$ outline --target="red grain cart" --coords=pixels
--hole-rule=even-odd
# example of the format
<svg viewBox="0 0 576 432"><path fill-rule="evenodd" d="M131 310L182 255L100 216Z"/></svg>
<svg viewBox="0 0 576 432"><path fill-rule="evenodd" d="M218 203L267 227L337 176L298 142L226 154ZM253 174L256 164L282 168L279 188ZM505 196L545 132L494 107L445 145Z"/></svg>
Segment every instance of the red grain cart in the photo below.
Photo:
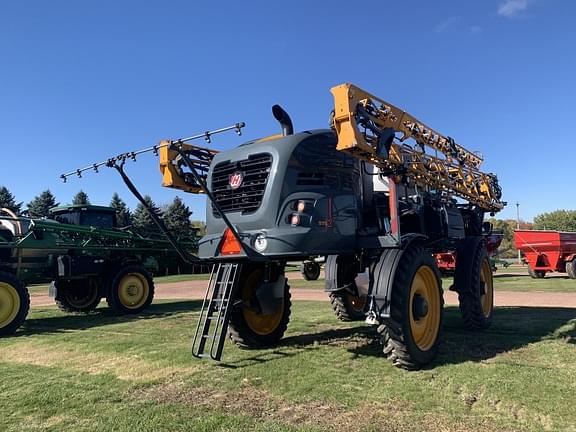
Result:
<svg viewBox="0 0 576 432"><path fill-rule="evenodd" d="M516 230L514 233L514 239L516 248L522 251L525 257L528 267L529 274L534 278L543 278L548 271L567 272L570 278L576 279L576 232L565 232L542 230Z"/></svg>
<svg viewBox="0 0 576 432"><path fill-rule="evenodd" d="M438 267L441 273L447 275L451 274L455 271L456 263L456 255L455 251L447 251L449 252L438 253L434 254ZM501 243L503 238L503 234L499 232L494 232L483 237L485 237L487 252L489 257L492 257L496 252Z"/></svg>

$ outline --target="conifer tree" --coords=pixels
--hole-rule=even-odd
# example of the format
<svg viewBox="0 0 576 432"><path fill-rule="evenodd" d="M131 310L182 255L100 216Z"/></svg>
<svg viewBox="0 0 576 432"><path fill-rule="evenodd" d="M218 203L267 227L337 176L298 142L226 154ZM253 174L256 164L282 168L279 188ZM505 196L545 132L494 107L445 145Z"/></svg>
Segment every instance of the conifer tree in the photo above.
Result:
<svg viewBox="0 0 576 432"><path fill-rule="evenodd" d="M176 238L190 238L194 237L194 230L191 224L190 217L193 214L180 198L176 196L171 204L167 206L163 216L164 221L167 227Z"/></svg>
<svg viewBox="0 0 576 432"><path fill-rule="evenodd" d="M113 193L112 199L110 203L110 207L116 209L117 222L117 226L121 228L130 226L132 223L132 216L130 211L125 202L121 199L117 193Z"/></svg>
<svg viewBox="0 0 576 432"><path fill-rule="evenodd" d="M16 203L14 195L4 186L0 186L0 208L6 208L10 210L18 215L21 210L22 202Z"/></svg>
<svg viewBox="0 0 576 432"><path fill-rule="evenodd" d="M156 224L148 212L140 202L134 212L132 216L132 224L135 230L141 234L146 235L151 233L155 233L160 232ZM162 217L162 212L156 205L153 201L149 195L144 196L144 200L149 208L150 208L160 217Z"/></svg>
<svg viewBox="0 0 576 432"><path fill-rule="evenodd" d="M39 218L48 216L50 208L55 207L59 205L56 201L54 195L48 190L44 190L41 194L37 196L31 201L27 204L29 215L34 218Z"/></svg>
<svg viewBox="0 0 576 432"><path fill-rule="evenodd" d="M80 190L74 197L72 203L74 205L83 205L90 204L90 202L87 194L82 190Z"/></svg>

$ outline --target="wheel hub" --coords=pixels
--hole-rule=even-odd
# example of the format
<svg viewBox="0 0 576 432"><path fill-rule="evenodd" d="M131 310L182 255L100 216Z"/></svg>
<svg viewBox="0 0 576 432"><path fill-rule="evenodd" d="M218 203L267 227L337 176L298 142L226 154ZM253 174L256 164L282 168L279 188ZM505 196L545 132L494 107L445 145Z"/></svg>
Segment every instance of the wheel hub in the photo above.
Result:
<svg viewBox="0 0 576 432"><path fill-rule="evenodd" d="M131 297L137 296L139 288L136 285L132 284L127 287L127 295Z"/></svg>
<svg viewBox="0 0 576 432"><path fill-rule="evenodd" d="M414 319L418 320L423 318L427 316L429 307L427 302L425 298L418 294L414 296L412 307L412 311Z"/></svg>

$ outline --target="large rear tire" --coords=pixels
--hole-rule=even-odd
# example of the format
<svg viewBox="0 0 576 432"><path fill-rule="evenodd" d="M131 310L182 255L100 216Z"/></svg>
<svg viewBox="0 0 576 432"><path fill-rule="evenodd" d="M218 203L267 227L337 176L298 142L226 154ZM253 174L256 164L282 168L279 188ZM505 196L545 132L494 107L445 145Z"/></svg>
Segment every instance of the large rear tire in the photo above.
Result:
<svg viewBox="0 0 576 432"><path fill-rule="evenodd" d="M14 334L25 320L29 311L30 303L30 297L27 289L14 275L0 271L0 336L9 335Z"/></svg>
<svg viewBox="0 0 576 432"><path fill-rule="evenodd" d="M117 314L135 314L139 313L148 307L152 302L154 295L154 284L151 275L142 267L138 265L130 265L121 269L116 275L110 285L107 297L107 302L110 308Z"/></svg>
<svg viewBox="0 0 576 432"><path fill-rule="evenodd" d="M402 254L394 275L391 298L390 318L378 327L378 332L381 336L383 345L383 353L398 367L411 370L417 369L431 362L437 354L440 340L443 310L443 295L436 260L418 244L410 244Z"/></svg>
<svg viewBox="0 0 576 432"><path fill-rule="evenodd" d="M492 324L494 299L494 287L491 267L484 242L481 237L467 237L462 241L457 250L457 257L454 281L454 288L458 293L459 307L466 327L472 330L480 330L488 328Z"/></svg>
<svg viewBox="0 0 576 432"><path fill-rule="evenodd" d="M283 297L273 312L264 314L255 307L258 303L256 292L263 282L264 270L263 266L254 267L250 266L243 272L239 284L237 298L240 302L232 309L229 325L229 334L232 341L237 345L243 348L258 348L276 345L283 337L289 323L291 311L291 297L287 280L282 272L277 276L283 280Z"/></svg>
<svg viewBox="0 0 576 432"><path fill-rule="evenodd" d="M94 311L97 307L101 299L99 289L95 280L91 279L83 279L81 280L75 280L65 281L63 280L57 281L57 296L55 300L56 304L61 311L72 313L88 313Z"/></svg>

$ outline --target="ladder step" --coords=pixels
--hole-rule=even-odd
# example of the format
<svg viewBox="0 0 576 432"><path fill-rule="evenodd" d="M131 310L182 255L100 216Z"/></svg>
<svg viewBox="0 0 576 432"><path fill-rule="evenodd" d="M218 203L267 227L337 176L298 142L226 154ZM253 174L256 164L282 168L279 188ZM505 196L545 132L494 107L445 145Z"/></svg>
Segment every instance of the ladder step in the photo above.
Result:
<svg viewBox="0 0 576 432"><path fill-rule="evenodd" d="M192 345L192 349L194 357L220 359L227 332L228 322L230 317L231 309L229 308L241 275L241 264L224 263L219 265L213 273L209 283L197 326ZM215 328L210 331L213 322L216 322ZM232 305L238 304L242 302L234 301Z"/></svg>

